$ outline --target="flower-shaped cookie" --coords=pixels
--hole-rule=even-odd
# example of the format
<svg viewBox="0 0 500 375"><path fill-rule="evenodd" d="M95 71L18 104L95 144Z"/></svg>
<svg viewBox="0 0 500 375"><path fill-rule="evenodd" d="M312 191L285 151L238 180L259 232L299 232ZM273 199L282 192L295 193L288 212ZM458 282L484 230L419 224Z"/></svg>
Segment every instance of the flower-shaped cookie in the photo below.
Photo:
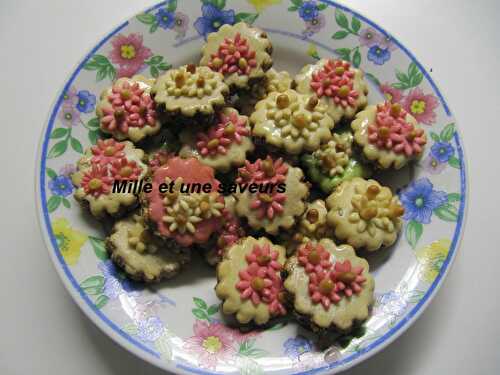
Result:
<svg viewBox="0 0 500 375"><path fill-rule="evenodd" d="M301 169L287 165L280 159L275 161L269 157L264 160L258 159L255 163L251 163L239 169L239 176L236 181L247 184L247 188L244 192L238 191L235 195L237 202L235 208L238 216L246 218L253 229L262 229L271 234L277 234L280 227L284 229L289 229L294 225L297 216L301 215L305 209L305 199L308 194L308 186L302 181L303 174Z"/></svg>
<svg viewBox="0 0 500 375"><path fill-rule="evenodd" d="M94 216L99 219L103 219L109 215L116 217L120 216L126 211L134 207L138 203L137 196L132 192L113 192L113 185L117 180L120 184L143 179L148 171L147 165L143 162L144 153L141 149L136 149L130 141L118 142L113 139L98 140L96 145L87 149L84 155L77 163L77 170L72 176L72 181L76 188L74 195L75 199Z"/></svg>
<svg viewBox="0 0 500 375"><path fill-rule="evenodd" d="M253 136L264 137L267 143L282 149L291 154L300 154L303 150L316 151L322 143L329 141L332 137L331 130L334 126L334 122L326 113L327 107L319 102L318 97L299 94L295 91L290 89L283 92L272 92L263 100L257 103L255 112L250 117L253 128Z"/></svg>
<svg viewBox="0 0 500 375"><path fill-rule="evenodd" d="M356 256L353 248L348 245L337 246L334 242L328 239L324 239L317 243L308 243L301 246L297 254L289 258L285 266L288 276L284 283L285 288L291 296L295 313L304 321L307 321L313 330L325 331L331 329L346 332L353 328L354 324L367 320L369 313L369 307L373 302L374 281L369 272L369 266L366 260Z"/></svg>
<svg viewBox="0 0 500 375"><path fill-rule="evenodd" d="M222 310L224 314L235 314L239 323L246 324L253 321L258 325L266 324L271 318L286 314L284 303L284 291L280 273L286 260L284 248L274 244L264 237L258 239L247 237L240 242L236 243L227 250L222 261L217 268L217 279L216 294L223 301Z"/></svg>
<svg viewBox="0 0 500 375"><path fill-rule="evenodd" d="M300 93L319 96L321 102L328 107L328 113L336 123L343 119L352 119L357 112L366 106L367 102L368 87L363 78L363 72L353 67L347 62L342 60L328 59L322 59L313 65L306 65L295 78L296 90Z"/></svg>
<svg viewBox="0 0 500 375"><path fill-rule="evenodd" d="M146 137L156 134L161 129L161 124L157 117L156 109L156 105L150 94L151 88L155 81L154 79L148 79L142 76L135 76L131 78L120 78L113 85L102 92L100 100L96 108L96 113L100 121L100 128L105 133L111 134L115 139L122 140L128 139L135 143L141 141Z"/></svg>
<svg viewBox="0 0 500 375"><path fill-rule="evenodd" d="M202 58L199 65L211 67L211 69L224 75L225 82L231 87L238 89L247 89L257 81L259 81L265 76L265 72L272 66L272 61L271 57L272 49L271 43L264 32L256 28L250 27L245 23L241 22L234 25L225 24L215 33L208 34L207 41L202 50Z"/></svg>
<svg viewBox="0 0 500 375"><path fill-rule="evenodd" d="M352 149L353 137L350 132L345 132L341 133L334 133L332 139L317 150L311 154L306 154L302 156L302 160L312 181L318 184L323 191L330 194L339 184L346 180L356 177L367 177L371 174L369 168L363 165L357 161Z"/></svg>
<svg viewBox="0 0 500 375"><path fill-rule="evenodd" d="M190 119L197 115L200 120L206 120L210 119L216 110L225 104L225 98L229 93L229 87L224 83L222 74L213 71L207 67L196 67L193 63L176 69L170 69L157 79L157 81L152 90L154 95L154 99L159 109L164 110L168 118L178 119L179 114L184 117Z"/></svg>
<svg viewBox="0 0 500 375"><path fill-rule="evenodd" d="M364 179L357 177L341 184L326 200L329 211L327 217L328 222L335 230L335 236L341 240L345 241L356 249L365 249L373 252L383 246L390 246L395 242L402 225L401 217L404 213L404 209L397 196L392 194L390 188L381 186L377 181Z"/></svg>
<svg viewBox="0 0 500 375"><path fill-rule="evenodd" d="M135 280L147 282L157 282L161 280L171 278L178 274L182 268L190 259L190 251L187 249L182 249L169 246L166 242L152 234L147 228L141 215L134 213L125 218L119 220L113 225L112 234L106 239L106 246L112 260L116 264L131 278Z"/></svg>
<svg viewBox="0 0 500 375"><path fill-rule="evenodd" d="M399 103L393 103L386 101L376 106L371 105L361 112L356 115L356 119L351 124L354 134L355 142L362 148L364 156L369 160L375 162L378 167L385 169L392 167L396 169L400 169L410 161L417 159L422 155L427 140L425 132L418 124L415 118L403 109Z"/></svg>
<svg viewBox="0 0 500 375"><path fill-rule="evenodd" d="M247 117L239 115L238 111L232 108L226 107L218 115L218 122L205 130L201 130L195 133L191 131L187 130L180 134L180 138L184 146L178 154L182 157L196 157L203 163L219 171L226 172L233 166L239 166L243 165L246 159L246 154L253 151L254 147L250 134L251 132Z"/></svg>
<svg viewBox="0 0 500 375"><path fill-rule="evenodd" d="M224 206L224 198L217 192L220 182L215 178L213 169L202 164L195 158L184 159L174 157L167 160L166 164L156 170L152 175L152 192L143 194L142 200L144 215L156 234L163 238L169 238L173 239L182 246L189 246L194 243L199 244L206 243L212 234L222 226L222 214Z"/></svg>

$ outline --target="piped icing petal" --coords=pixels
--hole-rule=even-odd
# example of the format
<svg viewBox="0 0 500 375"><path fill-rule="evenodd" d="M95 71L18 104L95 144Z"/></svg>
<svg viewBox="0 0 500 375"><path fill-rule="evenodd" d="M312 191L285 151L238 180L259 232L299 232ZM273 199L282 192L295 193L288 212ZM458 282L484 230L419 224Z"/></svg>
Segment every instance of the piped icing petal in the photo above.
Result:
<svg viewBox="0 0 500 375"><path fill-rule="evenodd" d="M156 105L150 94L151 88L154 83L154 79L148 79L142 76L135 76L131 78L120 78L113 85L102 92L100 101L96 108L96 113L100 121L100 127L103 132L113 135L113 137L119 140L129 139L133 142L138 142L149 136L156 134L161 129L161 124L157 117L156 109Z"/></svg>
<svg viewBox="0 0 500 375"><path fill-rule="evenodd" d="M274 244L264 237L258 239L247 237L240 242L236 243L227 250L222 261L217 268L217 275L218 283L216 287L216 294L223 302L222 309L225 314L236 314L236 318L241 324L246 324L252 321L259 325L267 323L271 318L286 314L286 309L284 303L284 291L280 273L286 260L284 248Z"/></svg>
<svg viewBox="0 0 500 375"><path fill-rule="evenodd" d="M225 82L230 86L241 88L248 88L251 82L263 78L266 72L272 65L272 60L270 55L272 51L271 43L264 32L256 28L250 27L245 23L241 22L234 25L225 24L215 33L208 34L207 41L202 50L202 58L199 65L206 66L213 70L223 74Z"/></svg>
<svg viewBox="0 0 500 375"><path fill-rule="evenodd" d="M327 114L327 107L319 102L318 97L299 94L293 90L289 89L281 93L277 92L272 92L264 99L257 103L255 112L251 115L250 120L253 126L252 135L265 138L266 142L276 147L283 148L287 153L298 154L304 150L314 151L323 143L329 141L332 137L331 130L334 126L334 122Z"/></svg>
<svg viewBox="0 0 500 375"><path fill-rule="evenodd" d="M369 160L374 162L381 168L387 169L392 167L396 169L400 169L410 161L417 159L422 155L425 146L427 142L426 134L414 117L402 108L400 104L386 101L375 106L371 105L361 112L356 115L356 119L352 122L351 126L354 132L354 138L357 144L362 148L364 156Z"/></svg>
<svg viewBox="0 0 500 375"><path fill-rule="evenodd" d="M381 186L376 180L365 180L361 178L355 178L342 184L326 200L329 211L327 217L328 223L335 228L336 237L357 249L365 249L372 252L383 246L390 246L395 242L402 225L402 217L404 209L397 196L392 194L390 188Z"/></svg>
<svg viewBox="0 0 500 375"><path fill-rule="evenodd" d="M318 96L321 102L328 107L327 111L336 124L342 119L352 119L357 112L366 106L367 102L368 87L363 78L363 72L355 68L348 62L342 60L332 59L321 59L315 65L306 65L295 78L296 90L300 93Z"/></svg>

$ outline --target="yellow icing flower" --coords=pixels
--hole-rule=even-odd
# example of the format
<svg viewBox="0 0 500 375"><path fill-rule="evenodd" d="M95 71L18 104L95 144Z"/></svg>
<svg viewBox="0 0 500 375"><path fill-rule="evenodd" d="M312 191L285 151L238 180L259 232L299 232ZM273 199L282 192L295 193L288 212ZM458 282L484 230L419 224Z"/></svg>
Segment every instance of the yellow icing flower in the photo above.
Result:
<svg viewBox="0 0 500 375"><path fill-rule="evenodd" d="M422 277L426 282L432 283L438 275L443 264L448 254L451 243L450 239L442 239L431 243L431 244L416 251L416 256L418 260L422 267Z"/></svg>
<svg viewBox="0 0 500 375"><path fill-rule="evenodd" d="M249 3L253 5L258 13L262 12L264 9L270 6L281 3L283 1L281 0L248 0Z"/></svg>
<svg viewBox="0 0 500 375"><path fill-rule="evenodd" d="M65 261L69 265L75 265L80 257L81 248L87 240L87 235L71 228L67 219L63 218L59 218L52 221L52 229L58 245L58 247Z"/></svg>

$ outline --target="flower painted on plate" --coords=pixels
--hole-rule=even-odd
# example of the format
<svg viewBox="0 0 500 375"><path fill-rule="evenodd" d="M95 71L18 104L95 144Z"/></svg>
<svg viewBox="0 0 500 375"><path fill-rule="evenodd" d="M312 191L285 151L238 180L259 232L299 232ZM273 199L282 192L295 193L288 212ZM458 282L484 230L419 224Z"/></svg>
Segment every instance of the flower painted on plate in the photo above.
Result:
<svg viewBox="0 0 500 375"><path fill-rule="evenodd" d="M438 107L439 103L437 99L434 95L430 94L425 95L420 88L415 88L411 90L402 103L404 109L414 116L418 122L428 125L432 125L436 120L436 116L435 109Z"/></svg>
<svg viewBox="0 0 500 375"><path fill-rule="evenodd" d="M214 370L219 362L224 362L232 358L237 353L233 346L233 336L230 329L220 323L210 323L203 321L197 320L193 326L194 335L184 340L183 349L196 356L199 365Z"/></svg>
<svg viewBox="0 0 500 375"><path fill-rule="evenodd" d="M64 175L59 175L49 181L48 185L51 191L54 195L66 197L71 194L73 190L73 186L72 182L70 178Z"/></svg>
<svg viewBox="0 0 500 375"><path fill-rule="evenodd" d="M132 293L140 289L141 287L127 278L121 273L119 271L115 265L111 260L107 260L99 263L98 267L104 275L105 281L103 290L103 294L111 300L118 298L122 294L127 294Z"/></svg>
<svg viewBox="0 0 500 375"><path fill-rule="evenodd" d="M76 264L80 256L81 248L87 240L87 235L72 228L68 220L64 218L59 218L52 221L52 230L57 242L57 246L66 263L71 266Z"/></svg>
<svg viewBox="0 0 500 375"><path fill-rule="evenodd" d="M389 60L391 56L391 51L387 48L383 48L378 45L374 45L369 48L367 56L368 60L373 62L374 64L378 65L382 65Z"/></svg>
<svg viewBox="0 0 500 375"><path fill-rule="evenodd" d="M183 38L185 36L188 29L189 21L189 17L185 14L181 12L175 12L174 17L173 30L177 33L176 38L177 39Z"/></svg>
<svg viewBox="0 0 500 375"><path fill-rule="evenodd" d="M424 159L423 164L424 168L428 173L433 174L438 174L442 172L445 168L447 164L446 163L442 163L437 159L431 153Z"/></svg>
<svg viewBox="0 0 500 375"><path fill-rule="evenodd" d="M311 35L315 33L318 33L324 27L326 23L326 19L324 15L320 13L314 18L308 21L305 21L306 29L304 32L306 34Z"/></svg>
<svg viewBox="0 0 500 375"><path fill-rule="evenodd" d="M159 317L154 316L143 320L139 320L137 323L137 338L142 341L149 342L153 342L160 338L164 332L165 328L163 323Z"/></svg>
<svg viewBox="0 0 500 375"><path fill-rule="evenodd" d="M59 174L61 175L70 177L72 174L76 172L76 166L73 164L66 164L59 169Z"/></svg>
<svg viewBox="0 0 500 375"><path fill-rule="evenodd" d="M403 93L399 89L392 87L389 83L385 83L380 85L380 89L386 100L391 102L394 103L399 103L403 98Z"/></svg>
<svg viewBox="0 0 500 375"><path fill-rule="evenodd" d="M161 8L160 8L155 15L157 22L158 26L164 29L169 29L173 26L175 18L173 13L168 11L167 9Z"/></svg>
<svg viewBox="0 0 500 375"><path fill-rule="evenodd" d="M119 66L118 73L117 71L119 77L129 77L140 71L145 66L144 61L153 55L150 49L143 45L143 35L136 33L132 33L127 36L119 34L111 40L112 50L109 54L111 61Z"/></svg>
<svg viewBox="0 0 500 375"><path fill-rule="evenodd" d="M379 312L396 317L401 316L405 311L408 305L407 301L399 292L392 290L391 291L381 294L377 299L375 308L376 312Z"/></svg>
<svg viewBox="0 0 500 375"><path fill-rule="evenodd" d="M447 163L449 159L453 156L454 152L454 148L453 147L450 143L446 142L435 142L431 148L431 152L432 156L440 162L443 163Z"/></svg>
<svg viewBox="0 0 500 375"><path fill-rule="evenodd" d="M74 105L70 104L63 104L60 109L59 114L58 116L60 120L65 126L70 127L77 125L80 121L80 114L77 110Z"/></svg>
<svg viewBox="0 0 500 375"><path fill-rule="evenodd" d="M447 257L451 243L450 239L442 239L431 243L431 244L416 251L416 256L419 262L423 268L421 273L421 277L427 282L432 283L439 274L443 264Z"/></svg>
<svg viewBox="0 0 500 375"><path fill-rule="evenodd" d="M254 6L257 12L260 13L266 8L271 6L274 5L278 4L282 2L282 0L248 0L249 3Z"/></svg>
<svg viewBox="0 0 500 375"><path fill-rule="evenodd" d="M224 24L228 24L232 25L235 21L235 14L234 10L223 10L218 8L211 4L204 4L201 9L202 9L202 16L197 19L194 23L195 28L199 34L205 37L210 33L215 32Z"/></svg>
<svg viewBox="0 0 500 375"><path fill-rule="evenodd" d="M290 338L286 340L283 344L284 352L289 358L296 359L303 354L309 352L313 351L313 345L312 341L308 339L303 336L299 335L294 338Z"/></svg>
<svg viewBox="0 0 500 375"><path fill-rule="evenodd" d="M77 102L77 91L75 87L73 86L71 86L63 95L63 105L67 105L66 104L71 106L76 104Z"/></svg>
<svg viewBox="0 0 500 375"><path fill-rule="evenodd" d="M298 8L299 16L305 21L310 21L318 16L319 12L316 1L306 1L302 3L303 4Z"/></svg>
<svg viewBox="0 0 500 375"><path fill-rule="evenodd" d="M374 46L380 39L381 35L374 29L370 27L367 27L359 32L359 41L361 45L361 46L370 47Z"/></svg>
<svg viewBox="0 0 500 375"><path fill-rule="evenodd" d="M383 35L379 34L378 39L378 45L383 49L389 49L387 50L393 51L396 49L396 45L392 37L388 35Z"/></svg>
<svg viewBox="0 0 500 375"><path fill-rule="evenodd" d="M421 178L413 182L400 193L400 199L405 208L405 213L403 217L406 220L414 220L425 225L430 223L433 210L447 202L447 193L443 191L434 190L433 185L428 178Z"/></svg>
<svg viewBox="0 0 500 375"><path fill-rule="evenodd" d="M87 90L80 90L77 94L77 100L76 107L80 113L89 113L93 111L95 109L96 99L95 95L94 95Z"/></svg>

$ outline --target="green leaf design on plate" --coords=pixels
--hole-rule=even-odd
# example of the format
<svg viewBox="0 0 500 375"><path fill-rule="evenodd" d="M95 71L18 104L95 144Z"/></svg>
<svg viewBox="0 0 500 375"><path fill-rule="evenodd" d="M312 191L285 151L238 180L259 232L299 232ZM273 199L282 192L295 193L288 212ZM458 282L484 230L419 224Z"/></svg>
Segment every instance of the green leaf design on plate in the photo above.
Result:
<svg viewBox="0 0 500 375"><path fill-rule="evenodd" d="M431 138L436 142L439 142L440 140L440 139L439 135L434 132L431 131L430 134Z"/></svg>
<svg viewBox="0 0 500 375"><path fill-rule="evenodd" d="M349 23L347 18L345 14L338 8L336 8L335 11L335 18L337 25L345 29L348 29Z"/></svg>
<svg viewBox="0 0 500 375"><path fill-rule="evenodd" d="M451 156L448 161L448 164L452 167L458 169L460 169L461 168L460 161L457 157L453 156Z"/></svg>
<svg viewBox="0 0 500 375"><path fill-rule="evenodd" d="M125 324L122 328L122 330L132 336L137 334L138 332L138 328L135 324L131 323L127 323L129 324Z"/></svg>
<svg viewBox="0 0 500 375"><path fill-rule="evenodd" d="M202 0L202 3L205 4L211 4L213 5L219 9L223 9L226 5L226 0Z"/></svg>
<svg viewBox="0 0 500 375"><path fill-rule="evenodd" d="M413 304L417 303L422 299L426 292L417 290L413 290L411 291L410 291L406 297L406 298L408 302Z"/></svg>
<svg viewBox="0 0 500 375"><path fill-rule="evenodd" d="M201 320L205 320L209 321L209 317L205 311L201 309L197 308L198 309L192 309L192 312L195 317Z"/></svg>
<svg viewBox="0 0 500 375"><path fill-rule="evenodd" d="M51 139L55 139L65 137L69 131L69 129L65 128L55 128L52 132L50 136Z"/></svg>
<svg viewBox="0 0 500 375"><path fill-rule="evenodd" d="M98 295L102 293L103 288L105 280L103 276L95 275L97 276L93 276L89 277L80 283L80 286L85 292L86 293L90 295Z"/></svg>
<svg viewBox="0 0 500 375"><path fill-rule="evenodd" d="M348 61L350 61L350 59L351 49L347 48L338 48L333 51L339 55L341 59Z"/></svg>
<svg viewBox="0 0 500 375"><path fill-rule="evenodd" d="M249 339L240 344L240 346L238 352L238 354L244 356L254 358L260 358L268 354L266 351L262 349L256 348L255 345L256 340L254 339Z"/></svg>
<svg viewBox="0 0 500 375"><path fill-rule="evenodd" d="M352 64L353 62L354 67L358 68L360 66L361 62L361 55L359 51L359 48L355 48L352 59Z"/></svg>
<svg viewBox="0 0 500 375"><path fill-rule="evenodd" d="M163 57L159 55L155 55L157 56L154 56L150 59L144 62L147 64L150 65L156 65L160 63L163 59Z"/></svg>
<svg viewBox="0 0 500 375"><path fill-rule="evenodd" d="M71 146L73 149L75 151L79 153L83 153L83 148L82 144L75 138L73 136L70 140Z"/></svg>
<svg viewBox="0 0 500 375"><path fill-rule="evenodd" d="M365 72L365 76L373 82L378 86L382 85L381 84L379 79L372 74L367 72Z"/></svg>
<svg viewBox="0 0 500 375"><path fill-rule="evenodd" d="M407 241L414 250L416 246L416 245L423 233L423 225L420 223L414 220L410 220L407 224L405 232L405 236L407 240Z"/></svg>
<svg viewBox="0 0 500 375"><path fill-rule="evenodd" d="M342 39L348 36L350 34L346 31L344 30L340 30L333 34L332 38L338 40Z"/></svg>
<svg viewBox="0 0 500 375"><path fill-rule="evenodd" d="M299 8L295 6L290 6L289 8L288 6L288 11L293 12L298 10Z"/></svg>
<svg viewBox="0 0 500 375"><path fill-rule="evenodd" d="M419 70L415 63L413 62L409 65L406 73L396 70L395 74L399 82L391 84L393 87L402 90L404 90L418 86L421 82L423 78L423 74Z"/></svg>
<svg viewBox="0 0 500 375"><path fill-rule="evenodd" d="M97 309L100 309L106 305L109 300L110 299L106 296L102 294L98 296L95 302L95 305Z"/></svg>
<svg viewBox="0 0 500 375"><path fill-rule="evenodd" d="M137 21L138 20L142 23L149 25L150 25L156 22L156 18L154 15L147 13L143 13L136 16Z"/></svg>
<svg viewBox="0 0 500 375"><path fill-rule="evenodd" d="M456 222L458 217L458 212L457 208L453 205L449 203L446 203L434 209L434 214L442 220L445 221L452 222Z"/></svg>
<svg viewBox="0 0 500 375"><path fill-rule="evenodd" d="M99 259L103 260L107 260L108 256L105 245L105 241L99 238L91 236L89 236L89 241L92 247L95 254Z"/></svg>
<svg viewBox="0 0 500 375"><path fill-rule="evenodd" d="M93 56L85 63L83 69L91 71L97 71L96 76L96 81L100 81L107 77L112 81L116 76L116 71L114 67L109 60L105 56L97 54Z"/></svg>
<svg viewBox="0 0 500 375"><path fill-rule="evenodd" d="M51 179L55 179L53 178L57 177L57 173L52 169L48 167L47 166L46 171L47 174Z"/></svg>
<svg viewBox="0 0 500 375"><path fill-rule="evenodd" d="M54 158L58 157L64 153L67 149L68 145L68 141L67 139L59 142L53 145L49 151L47 155L47 158Z"/></svg>
<svg viewBox="0 0 500 375"><path fill-rule="evenodd" d="M193 300L196 306L204 310L206 310L208 306L207 306L206 302L202 299L201 298L193 297Z"/></svg>
<svg viewBox="0 0 500 375"><path fill-rule="evenodd" d="M449 193L448 196L448 202L450 203L455 202L459 202L461 199L461 195L458 193Z"/></svg>
<svg viewBox="0 0 500 375"><path fill-rule="evenodd" d="M291 0L291 1L294 5L295 7L299 8L303 5L303 1L301 0Z"/></svg>
<svg viewBox="0 0 500 375"><path fill-rule="evenodd" d="M352 30L357 33L360 29L361 27L361 23L359 19L354 16L352 16L351 25Z"/></svg>
<svg viewBox="0 0 500 375"><path fill-rule="evenodd" d="M50 197L47 202L47 209L49 213L53 212L54 211L58 208L61 203L62 199L62 197L57 195L54 195Z"/></svg>
<svg viewBox="0 0 500 375"><path fill-rule="evenodd" d="M88 133L88 138L92 145L94 145L96 144L98 139L99 139L99 130L90 130Z"/></svg>
<svg viewBox="0 0 500 375"><path fill-rule="evenodd" d="M177 8L177 0L169 0L169 1L167 5L167 10L170 12L175 12L175 11Z"/></svg>
<svg viewBox="0 0 500 375"><path fill-rule="evenodd" d="M86 127L87 129L92 130L96 130L100 128L100 122L98 118L96 117L94 117L87 122Z"/></svg>
<svg viewBox="0 0 500 375"><path fill-rule="evenodd" d="M152 76L152 77L157 78L159 74L159 71L157 67L153 66L150 67L150 72Z"/></svg>
<svg viewBox="0 0 500 375"><path fill-rule="evenodd" d="M164 71L169 69L173 66L171 64L164 62L163 62L157 66L158 69Z"/></svg>
<svg viewBox="0 0 500 375"><path fill-rule="evenodd" d="M321 3L317 5L317 9L320 11L325 10L328 6L329 5L325 3Z"/></svg>
<svg viewBox="0 0 500 375"><path fill-rule="evenodd" d="M280 322L275 324L266 330L269 331L275 331L279 330L283 328L287 325L285 322Z"/></svg>
<svg viewBox="0 0 500 375"><path fill-rule="evenodd" d="M165 334L161 336L154 342L154 345L156 349L160 354L160 358L163 360L168 362L172 360L172 351L171 347L170 342L167 336Z"/></svg>
<svg viewBox="0 0 500 375"><path fill-rule="evenodd" d="M450 123L445 126L440 133L440 137L441 141L446 142L450 142L452 139L455 133L455 127L454 123Z"/></svg>
<svg viewBox="0 0 500 375"><path fill-rule="evenodd" d="M212 315L216 314L219 310L219 306L218 304L214 304L212 305L207 309L207 313L208 315Z"/></svg>
<svg viewBox="0 0 500 375"><path fill-rule="evenodd" d="M71 209L71 204L69 200L67 198L63 197L62 198L62 202L64 206L65 207L69 209L70 207Z"/></svg>
<svg viewBox="0 0 500 375"><path fill-rule="evenodd" d="M252 25L258 17L258 13L247 13L243 12L235 15L235 22L245 22L250 25Z"/></svg>

